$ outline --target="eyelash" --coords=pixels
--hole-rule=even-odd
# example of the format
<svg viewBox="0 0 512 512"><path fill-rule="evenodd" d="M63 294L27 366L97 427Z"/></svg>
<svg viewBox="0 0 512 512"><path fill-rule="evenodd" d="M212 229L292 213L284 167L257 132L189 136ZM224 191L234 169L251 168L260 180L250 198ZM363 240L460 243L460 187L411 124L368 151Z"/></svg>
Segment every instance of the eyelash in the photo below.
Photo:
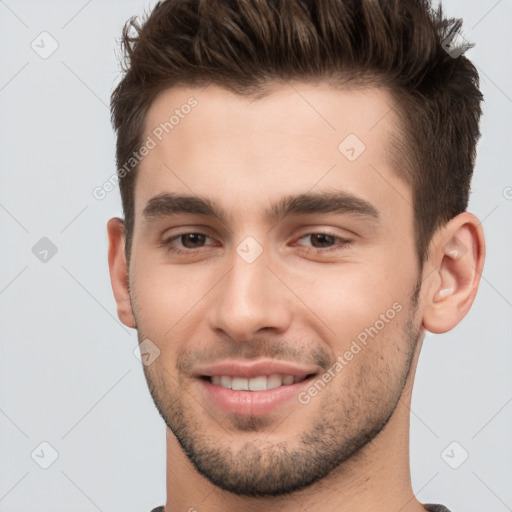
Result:
<svg viewBox="0 0 512 512"><path fill-rule="evenodd" d="M353 241L339 236L329 232L325 232L314 232L305 234L298 239L299 241L303 238L312 236L313 235L326 235L340 241L333 246L325 249L310 247L306 247L306 252L310 253L321 254L329 253L350 246ZM202 235L208 238L211 238L207 235L199 232L185 232L167 239L161 242L160 246L164 247L169 252L180 255L185 254L190 254L203 247L188 249L184 250L176 248L172 243L183 236L191 234L198 235Z"/></svg>

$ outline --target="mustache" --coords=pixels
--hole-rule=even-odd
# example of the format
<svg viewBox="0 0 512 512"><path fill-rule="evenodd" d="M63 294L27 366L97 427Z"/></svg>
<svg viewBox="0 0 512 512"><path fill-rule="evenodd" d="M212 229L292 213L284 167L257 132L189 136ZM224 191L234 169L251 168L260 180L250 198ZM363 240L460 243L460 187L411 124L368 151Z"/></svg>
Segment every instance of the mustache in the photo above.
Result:
<svg viewBox="0 0 512 512"><path fill-rule="evenodd" d="M305 363L316 365L323 370L329 369L335 360L335 356L330 354L316 342L314 346L293 340L269 338L258 338L250 341L245 341L219 340L210 346L196 349L186 349L178 355L176 362L176 369L182 374L190 374L194 367L199 364L210 364L227 359L237 359L248 360L263 359L284 360L288 362Z"/></svg>

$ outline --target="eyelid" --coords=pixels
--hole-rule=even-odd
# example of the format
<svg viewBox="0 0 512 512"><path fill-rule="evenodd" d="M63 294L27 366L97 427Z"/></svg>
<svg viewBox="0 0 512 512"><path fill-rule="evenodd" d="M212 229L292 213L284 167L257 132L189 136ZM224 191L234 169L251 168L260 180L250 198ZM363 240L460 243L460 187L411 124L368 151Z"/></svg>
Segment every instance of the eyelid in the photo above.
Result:
<svg viewBox="0 0 512 512"><path fill-rule="evenodd" d="M326 229L317 228L306 232L294 240L293 245L297 244L298 240L316 235L324 235L336 239L332 246L323 248L299 244L304 249L306 253L313 253L317 256L327 255L341 250L347 248L353 244L354 240L341 236ZM174 254L182 255L186 254L191 255L197 254L203 249L211 248L213 245L207 245L196 248L182 248L174 246L176 240L179 240L182 236L190 234L196 234L214 240L214 238L198 230L192 228L188 228L170 236L165 237L159 242L159 246Z"/></svg>
<svg viewBox="0 0 512 512"><path fill-rule="evenodd" d="M206 234L209 233L216 233L216 230L212 226L203 224L180 225L182 224L170 227L169 227L163 231L161 237L168 238L170 234L175 232L177 233L171 236L177 236L181 234L196 233Z"/></svg>
<svg viewBox="0 0 512 512"><path fill-rule="evenodd" d="M200 230L188 229L175 234L169 235L163 235L161 240L158 242L159 246L165 247L169 247L171 243L179 239L184 235L193 234L201 235L207 238L207 239L214 240L214 238L206 233ZM183 249L183 252L189 252L191 253L205 247L201 247L197 249L186 249L188 248Z"/></svg>
<svg viewBox="0 0 512 512"><path fill-rule="evenodd" d="M290 223L284 223L279 229L283 231L289 230L294 232L306 234L319 233L331 234L333 236L338 236L344 238L362 238L361 227L346 220L327 217L324 219L299 219L291 220Z"/></svg>
<svg viewBox="0 0 512 512"><path fill-rule="evenodd" d="M323 235L331 237L336 239L347 240L349 240L347 238L341 235L331 232L327 230L318 230L314 231L309 231L303 234L296 238L296 240L298 240L314 235Z"/></svg>
<svg viewBox="0 0 512 512"><path fill-rule="evenodd" d="M307 252L313 252L319 255L327 253L328 254L332 252L338 251L349 246L353 244L354 240L353 239L344 237L326 230L318 230L316 231L311 231L304 234L297 238L294 244L301 239L309 237L313 235L323 235L331 237L335 239L332 246L324 248L319 248L311 246L304 246Z"/></svg>

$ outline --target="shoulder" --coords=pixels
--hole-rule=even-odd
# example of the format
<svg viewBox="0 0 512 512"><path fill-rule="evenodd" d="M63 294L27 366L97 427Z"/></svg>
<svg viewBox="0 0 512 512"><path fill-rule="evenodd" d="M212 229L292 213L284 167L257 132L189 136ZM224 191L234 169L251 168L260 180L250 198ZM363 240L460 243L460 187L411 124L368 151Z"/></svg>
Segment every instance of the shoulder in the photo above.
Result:
<svg viewBox="0 0 512 512"><path fill-rule="evenodd" d="M429 512L450 512L450 510L444 506L439 504L423 504L424 508Z"/></svg>

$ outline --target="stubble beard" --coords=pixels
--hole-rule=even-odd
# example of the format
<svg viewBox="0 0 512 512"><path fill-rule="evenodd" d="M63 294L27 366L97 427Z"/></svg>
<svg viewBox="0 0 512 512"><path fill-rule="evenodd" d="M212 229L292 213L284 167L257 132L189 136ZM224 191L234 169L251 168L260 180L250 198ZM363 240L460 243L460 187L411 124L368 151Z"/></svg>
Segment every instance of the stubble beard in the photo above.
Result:
<svg viewBox="0 0 512 512"><path fill-rule="evenodd" d="M223 437L216 437L210 434L206 421L214 421L205 412L202 424L193 408L200 407L178 380L170 375L162 365L154 364L143 367L151 396L160 415L197 471L212 483L220 488L241 496L262 497L280 496L295 492L315 484L337 468L341 470L345 462L354 457L381 432L392 416L403 392L412 364L415 349L421 334L421 326L414 326L414 315L417 306L416 293L411 304L409 317L396 334L407 340L407 352L399 372L390 376L388 367L381 366L377 372L371 361L361 362L353 384L338 390L334 389L336 378L317 398L318 417L312 426L300 433L295 447L291 448L289 442L282 438L277 442L271 442L271 431L286 426L286 432L293 432L294 425L300 424L300 415L306 406L298 404L289 417L283 419L282 425L270 426L266 417L233 417L229 431L251 436L238 450L233 449L236 433L230 439L227 429L215 428ZM145 338L138 330L139 342ZM372 343L387 342L392 340L376 340Z"/></svg>

